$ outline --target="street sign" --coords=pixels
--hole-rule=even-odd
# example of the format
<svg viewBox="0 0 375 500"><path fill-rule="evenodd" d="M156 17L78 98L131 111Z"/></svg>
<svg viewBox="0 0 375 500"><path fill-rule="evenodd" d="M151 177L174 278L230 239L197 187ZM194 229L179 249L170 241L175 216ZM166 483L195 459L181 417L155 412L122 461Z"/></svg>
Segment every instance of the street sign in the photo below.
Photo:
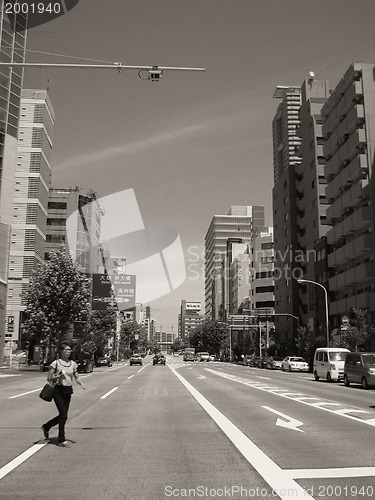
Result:
<svg viewBox="0 0 375 500"><path fill-rule="evenodd" d="M120 274L113 274L109 275L111 282L115 300L120 311L128 309L135 307L136 301L136 275Z"/></svg>
<svg viewBox="0 0 375 500"><path fill-rule="evenodd" d="M104 274L93 274L93 280L92 303L92 310L108 310L108 306L109 302L113 300L112 286L109 276L103 273Z"/></svg>

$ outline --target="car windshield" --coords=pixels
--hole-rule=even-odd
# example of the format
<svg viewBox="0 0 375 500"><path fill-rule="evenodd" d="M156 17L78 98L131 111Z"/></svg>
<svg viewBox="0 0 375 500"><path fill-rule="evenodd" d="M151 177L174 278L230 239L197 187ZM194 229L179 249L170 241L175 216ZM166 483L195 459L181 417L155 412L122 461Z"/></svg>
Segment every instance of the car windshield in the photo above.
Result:
<svg viewBox="0 0 375 500"><path fill-rule="evenodd" d="M336 352L330 352L328 353L330 362L331 361L345 361L346 356L347 354L347 352L342 352L338 351Z"/></svg>
<svg viewBox="0 0 375 500"><path fill-rule="evenodd" d="M375 354L365 354L367 355L363 355L364 364L367 365L375 365Z"/></svg>
<svg viewBox="0 0 375 500"><path fill-rule="evenodd" d="M291 358L290 361L293 362L305 362L305 360L303 358L299 357L293 357L295 358Z"/></svg>

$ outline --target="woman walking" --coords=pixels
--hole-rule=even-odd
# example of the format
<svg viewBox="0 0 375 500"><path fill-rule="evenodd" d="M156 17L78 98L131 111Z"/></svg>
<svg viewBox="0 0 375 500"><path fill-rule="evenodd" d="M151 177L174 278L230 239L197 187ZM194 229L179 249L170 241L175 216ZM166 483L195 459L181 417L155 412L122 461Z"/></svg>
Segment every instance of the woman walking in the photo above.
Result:
<svg viewBox="0 0 375 500"><path fill-rule="evenodd" d="M49 430L53 427L59 425L58 442L59 446L65 446L68 444L65 436L65 425L68 417L68 413L71 397L73 393L72 382L74 377L75 381L85 390L85 386L78 376L78 371L77 364L70 358L72 350L68 342L63 342L60 351L60 357L50 364L47 380L55 384L55 392L53 398L59 413L59 415L50 420L46 423L42 425L43 432L46 439L49 439Z"/></svg>

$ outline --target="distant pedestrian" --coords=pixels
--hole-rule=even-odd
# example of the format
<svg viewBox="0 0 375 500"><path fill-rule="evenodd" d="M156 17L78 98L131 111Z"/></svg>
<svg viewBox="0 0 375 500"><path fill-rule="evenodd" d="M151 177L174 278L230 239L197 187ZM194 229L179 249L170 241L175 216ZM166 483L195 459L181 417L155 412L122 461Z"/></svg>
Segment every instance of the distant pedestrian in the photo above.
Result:
<svg viewBox="0 0 375 500"><path fill-rule="evenodd" d="M49 439L49 430L53 427L59 425L58 442L59 446L65 446L68 444L65 436L65 426L68 416L68 412L71 399L73 392L72 384L73 378L85 390L85 386L78 376L78 368L76 362L70 359L72 350L68 342L63 342L60 351L60 357L51 363L47 378L48 381L55 383L55 391L53 399L60 414L41 426L46 439Z"/></svg>

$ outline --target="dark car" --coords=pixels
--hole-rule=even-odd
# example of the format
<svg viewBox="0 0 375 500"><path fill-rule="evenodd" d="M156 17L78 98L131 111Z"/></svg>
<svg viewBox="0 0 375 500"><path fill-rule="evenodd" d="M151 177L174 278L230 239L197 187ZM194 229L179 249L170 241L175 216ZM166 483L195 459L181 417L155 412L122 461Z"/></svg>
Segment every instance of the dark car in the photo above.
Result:
<svg viewBox="0 0 375 500"><path fill-rule="evenodd" d="M153 358L153 365L160 364L166 365L166 357L165 359L164 355L156 354Z"/></svg>
<svg viewBox="0 0 375 500"><path fill-rule="evenodd" d="M80 373L89 373L93 372L93 368L94 364L92 360L88 359L84 359L82 360L78 360L76 361L79 374Z"/></svg>
<svg viewBox="0 0 375 500"><path fill-rule="evenodd" d="M130 358L130 366L138 364L138 365L142 365L143 363L143 362L142 358L140 354L133 354Z"/></svg>
<svg viewBox="0 0 375 500"><path fill-rule="evenodd" d="M96 367L105 366L112 367L112 362L110 358L108 357L101 357L96 360Z"/></svg>

